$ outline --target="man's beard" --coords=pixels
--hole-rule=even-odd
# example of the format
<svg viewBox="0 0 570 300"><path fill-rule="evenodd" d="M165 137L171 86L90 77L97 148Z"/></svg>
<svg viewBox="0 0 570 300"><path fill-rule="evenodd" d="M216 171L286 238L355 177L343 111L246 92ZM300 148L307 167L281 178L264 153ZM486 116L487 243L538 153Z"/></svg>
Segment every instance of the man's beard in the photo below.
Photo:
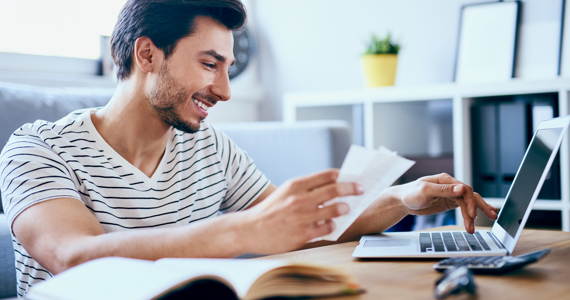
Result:
<svg viewBox="0 0 570 300"><path fill-rule="evenodd" d="M177 110L180 106L184 105L188 101L192 101L190 98L190 91L170 76L166 62L165 62L161 68L157 85L151 90L149 97L149 102L162 120L176 129L180 130L187 133L196 133L200 128L200 123L204 118L200 116L199 122L195 124L185 121L180 115ZM205 99L210 99L209 95L206 95Z"/></svg>

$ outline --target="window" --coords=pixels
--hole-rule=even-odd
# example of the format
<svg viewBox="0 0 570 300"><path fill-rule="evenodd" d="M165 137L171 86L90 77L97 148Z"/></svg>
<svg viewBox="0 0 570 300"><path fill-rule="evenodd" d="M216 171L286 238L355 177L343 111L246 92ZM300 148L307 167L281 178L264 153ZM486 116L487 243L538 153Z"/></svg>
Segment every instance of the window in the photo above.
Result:
<svg viewBox="0 0 570 300"><path fill-rule="evenodd" d="M96 1L80 0L52 0L48 1L42 0L0 0L0 48L0 52L7 52L51 56L59 56L92 59L97 59L100 55L100 35L110 35L115 24L118 15L126 0L100 0Z"/></svg>

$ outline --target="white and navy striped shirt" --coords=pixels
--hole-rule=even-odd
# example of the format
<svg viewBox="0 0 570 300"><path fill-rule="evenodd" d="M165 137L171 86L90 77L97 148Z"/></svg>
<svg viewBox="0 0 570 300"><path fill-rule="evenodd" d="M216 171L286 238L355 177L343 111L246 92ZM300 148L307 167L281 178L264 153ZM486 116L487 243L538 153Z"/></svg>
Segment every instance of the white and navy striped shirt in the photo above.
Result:
<svg viewBox="0 0 570 300"><path fill-rule="evenodd" d="M90 115L96 111L90 109L75 112L54 123L43 121L27 124L16 130L0 155L0 188L3 205L10 225L23 210L39 202L57 198L73 198L83 202L99 221L106 232L120 231L130 229L178 226L213 217L221 213L243 210L259 196L270 183L266 177L257 169L252 160L225 135L206 122L202 122L200 130L191 134L172 129L162 160L151 178L129 163L109 146L99 134L92 123ZM13 235L18 283L18 292L21 296L36 282L50 278L51 274L28 254Z"/></svg>

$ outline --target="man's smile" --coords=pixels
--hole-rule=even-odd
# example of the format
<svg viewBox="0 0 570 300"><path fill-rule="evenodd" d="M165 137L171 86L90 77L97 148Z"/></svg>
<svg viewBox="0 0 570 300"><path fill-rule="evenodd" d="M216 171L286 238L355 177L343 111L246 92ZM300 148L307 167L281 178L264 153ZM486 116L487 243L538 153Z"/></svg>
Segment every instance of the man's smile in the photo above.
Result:
<svg viewBox="0 0 570 300"><path fill-rule="evenodd" d="M192 100L197 106L205 111L209 111L207 110L211 107L209 106L204 102L200 101L193 97L192 96Z"/></svg>

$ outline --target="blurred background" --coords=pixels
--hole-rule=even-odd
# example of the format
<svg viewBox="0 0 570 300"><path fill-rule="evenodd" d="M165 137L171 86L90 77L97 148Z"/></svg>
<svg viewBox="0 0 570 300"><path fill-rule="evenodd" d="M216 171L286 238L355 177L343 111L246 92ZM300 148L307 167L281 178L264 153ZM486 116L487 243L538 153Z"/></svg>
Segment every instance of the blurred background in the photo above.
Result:
<svg viewBox="0 0 570 300"><path fill-rule="evenodd" d="M234 93L247 98L248 89L257 102L256 110L241 117L227 117L236 121L282 120L282 95L286 92L337 90L365 87L359 59L371 34L385 35L389 30L401 46L396 85L414 85L453 81L454 68L461 9L462 5L489 1L459 0L431 0L427 1L409 0L392 1L388 0L290 0L286 1L268 0L245 0L250 19L249 24L258 46L254 58L247 68L249 72L233 79ZM82 75L95 75L97 68L94 62L101 57L101 37L110 35L124 0L103 0L97 1L75 0L0 0L0 62L1 80L26 82L48 85L56 85L53 73ZM110 85L114 84L85 76L66 76L54 76L61 79L60 85ZM52 73L46 78L41 78L41 73ZM262 97L257 89L264 91ZM239 85L247 79L247 84ZM7 55L16 53L25 55Z"/></svg>
<svg viewBox="0 0 570 300"><path fill-rule="evenodd" d="M485 37L505 29L500 22L510 19L498 14L498 20L492 19L492 14L477 14L468 19L465 14L468 9L487 7L502 1L476 0L244 0L249 18L247 33L236 36L235 56L243 63L232 79L232 100L213 108L208 120L214 123L340 119L350 123L353 143L374 148L383 145L418 162L399 182L404 183L428 174L447 172L485 192L484 196L499 207L516 170L502 170L500 159L518 167L534 126L541 119L568 114L568 92L570 88L565 79L570 75L570 47L563 47L568 40L564 13L567 7L564 0L532 0L512 1L518 5L512 34L484 43ZM116 86L108 47L109 37L125 0L0 0L0 81L44 87L82 87L111 89ZM507 80L461 85L456 84L457 69L462 38L472 33L466 26L481 29L474 39L478 53L492 52L505 46L511 62ZM567 146L563 145L561 158L557 160L549 189L531 215L530 226L570 230L570 173ZM373 33L383 38L388 33L401 47L398 56L397 71L393 87L366 88L361 58ZM481 128L490 123L517 124L520 138L513 142L507 137L501 138L499 124L485 132ZM435 222L440 225L454 223L454 215L449 215L414 223ZM478 167L491 159L497 168L490 170ZM503 40L512 40L515 48L502 45ZM494 142L488 147L474 147L490 140ZM403 229L410 229L414 222L409 220ZM498 151L488 154L489 147ZM493 111L492 117L484 111Z"/></svg>

